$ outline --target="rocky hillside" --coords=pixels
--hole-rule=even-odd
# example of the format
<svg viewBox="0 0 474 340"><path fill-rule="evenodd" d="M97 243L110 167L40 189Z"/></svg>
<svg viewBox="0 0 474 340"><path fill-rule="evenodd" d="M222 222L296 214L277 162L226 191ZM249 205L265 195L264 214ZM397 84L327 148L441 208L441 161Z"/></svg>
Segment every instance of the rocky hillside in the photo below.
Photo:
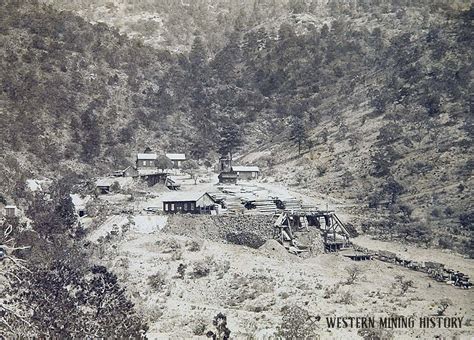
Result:
<svg viewBox="0 0 474 340"><path fill-rule="evenodd" d="M258 162L277 179L337 196L363 210L357 215L383 211L375 217L380 221L364 225L364 230L452 248L470 249L473 213L468 202L472 192L472 117L470 113L472 17L467 1L408 2L402 1L311 1L208 1L186 2L151 1L67 2L54 0L51 7L32 2L6 1L0 5L1 82L0 104L1 134L3 191L12 196L22 173L97 172L127 164L132 152L147 145L160 149L185 151L198 159L212 159L219 152L237 150L249 161Z"/></svg>

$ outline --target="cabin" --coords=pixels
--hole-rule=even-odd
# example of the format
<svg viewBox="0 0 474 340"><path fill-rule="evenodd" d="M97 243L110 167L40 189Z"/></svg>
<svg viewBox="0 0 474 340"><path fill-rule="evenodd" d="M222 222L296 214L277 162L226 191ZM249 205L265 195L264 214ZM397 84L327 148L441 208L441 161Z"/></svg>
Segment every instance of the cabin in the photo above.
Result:
<svg viewBox="0 0 474 340"><path fill-rule="evenodd" d="M228 171L230 172L221 172L218 176L219 184L236 184L238 176L236 172L232 171Z"/></svg>
<svg viewBox="0 0 474 340"><path fill-rule="evenodd" d="M156 163L157 157L158 157L156 153L138 153L137 156L136 163L136 167L138 170L143 169L152 169L156 168Z"/></svg>
<svg viewBox="0 0 474 340"><path fill-rule="evenodd" d="M13 218L16 217L17 213L17 207L13 205L8 205L6 206L5 207L5 216L9 218Z"/></svg>
<svg viewBox="0 0 474 340"><path fill-rule="evenodd" d="M212 212L217 210L217 204L215 200L207 193L199 192L174 192L165 194L162 200L163 204L163 209L164 213L169 214L183 213L196 214L211 214Z"/></svg>
<svg viewBox="0 0 474 340"><path fill-rule="evenodd" d="M109 194L111 191L111 187L114 181L110 179L106 178L102 178L104 179L98 179L96 182L96 186L98 193L102 195Z"/></svg>
<svg viewBox="0 0 474 340"><path fill-rule="evenodd" d="M232 166L231 169L232 171L237 173L237 178L240 180L251 180L256 179L259 177L260 171L258 167L256 166Z"/></svg>
<svg viewBox="0 0 474 340"><path fill-rule="evenodd" d="M185 154L181 153L168 153L167 152L166 157L172 161L174 169L175 168L180 168L182 164L182 162L186 160Z"/></svg>

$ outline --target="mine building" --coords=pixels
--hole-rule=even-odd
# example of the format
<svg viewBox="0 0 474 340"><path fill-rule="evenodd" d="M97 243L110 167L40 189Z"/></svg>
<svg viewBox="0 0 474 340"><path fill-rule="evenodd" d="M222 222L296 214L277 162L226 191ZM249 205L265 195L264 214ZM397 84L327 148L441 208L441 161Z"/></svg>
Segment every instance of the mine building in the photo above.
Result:
<svg viewBox="0 0 474 340"><path fill-rule="evenodd" d="M256 179L259 177L260 171L258 167L256 166L232 166L231 169L232 171L237 173L237 178L240 180L249 180Z"/></svg>
<svg viewBox="0 0 474 340"><path fill-rule="evenodd" d="M138 153L137 156L136 163L136 167L138 170L143 169L152 169L156 168L157 153Z"/></svg>
<svg viewBox="0 0 474 340"><path fill-rule="evenodd" d="M180 168L182 164L182 162L186 160L186 158L185 154L181 153L168 153L167 152L166 157L172 161L174 169L175 168Z"/></svg>
<svg viewBox="0 0 474 340"><path fill-rule="evenodd" d="M114 180L109 178L101 178L96 181L96 184L97 192L102 195L109 194L111 191L111 187L114 182Z"/></svg>
<svg viewBox="0 0 474 340"><path fill-rule="evenodd" d="M217 204L213 198L207 193L199 192L174 192L165 194L162 200L163 204L163 211L167 214L185 213L194 214L210 214L217 211Z"/></svg>
<svg viewBox="0 0 474 340"><path fill-rule="evenodd" d="M238 175L237 174L235 171L230 171L226 172L222 172L218 175L219 183L220 184L236 184L237 182Z"/></svg>

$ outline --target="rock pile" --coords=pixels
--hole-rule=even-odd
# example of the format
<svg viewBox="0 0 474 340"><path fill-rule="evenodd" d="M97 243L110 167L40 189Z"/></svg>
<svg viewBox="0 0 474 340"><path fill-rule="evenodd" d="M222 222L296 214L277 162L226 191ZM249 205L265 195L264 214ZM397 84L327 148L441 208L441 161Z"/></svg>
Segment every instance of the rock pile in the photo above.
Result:
<svg viewBox="0 0 474 340"><path fill-rule="evenodd" d="M214 241L225 241L231 243L243 244L252 247L257 247L267 240L272 238L274 218L271 216L260 216L256 215L252 216L244 215L218 216L202 215L173 215L168 218L167 224L162 231L179 235L191 237L197 237Z"/></svg>

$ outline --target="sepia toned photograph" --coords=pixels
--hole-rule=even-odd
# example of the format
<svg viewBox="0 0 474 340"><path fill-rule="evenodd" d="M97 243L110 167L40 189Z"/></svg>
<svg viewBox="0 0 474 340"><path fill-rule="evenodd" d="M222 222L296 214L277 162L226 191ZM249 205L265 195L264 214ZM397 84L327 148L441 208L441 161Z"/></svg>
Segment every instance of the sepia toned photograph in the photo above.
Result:
<svg viewBox="0 0 474 340"><path fill-rule="evenodd" d="M325 340L474 339L474 147L473 83L474 3L469 0L0 0L0 339Z"/></svg>

